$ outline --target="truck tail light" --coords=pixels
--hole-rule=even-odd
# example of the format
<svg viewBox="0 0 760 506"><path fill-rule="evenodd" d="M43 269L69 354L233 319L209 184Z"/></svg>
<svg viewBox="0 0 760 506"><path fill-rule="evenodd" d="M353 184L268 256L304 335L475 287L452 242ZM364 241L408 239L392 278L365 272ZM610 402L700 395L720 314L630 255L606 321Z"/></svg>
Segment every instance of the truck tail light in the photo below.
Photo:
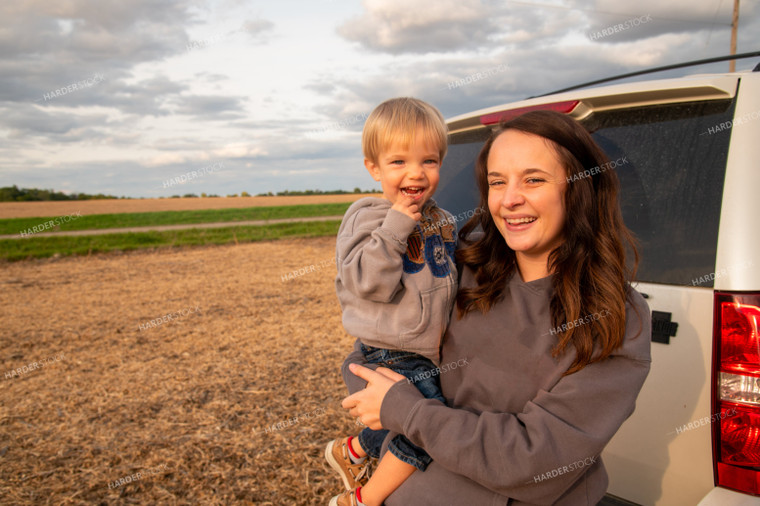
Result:
<svg viewBox="0 0 760 506"><path fill-rule="evenodd" d="M551 103L505 110L484 115L479 118L482 125L491 125L500 123L502 121L508 121L525 113L538 110L550 110L566 114L571 113L579 103L578 99L571 101L567 101Z"/></svg>
<svg viewBox="0 0 760 506"><path fill-rule="evenodd" d="M715 292L714 298L713 357L713 420L712 429L714 474L716 485L755 495L760 495L760 293L739 293Z"/></svg>

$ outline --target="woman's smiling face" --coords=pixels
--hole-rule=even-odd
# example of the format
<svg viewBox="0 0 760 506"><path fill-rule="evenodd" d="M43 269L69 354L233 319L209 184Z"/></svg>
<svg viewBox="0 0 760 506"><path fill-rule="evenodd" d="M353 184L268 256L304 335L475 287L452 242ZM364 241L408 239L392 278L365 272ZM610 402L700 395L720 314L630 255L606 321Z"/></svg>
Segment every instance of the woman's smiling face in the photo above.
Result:
<svg viewBox="0 0 760 506"><path fill-rule="evenodd" d="M496 226L506 241L509 248L515 251L517 263L524 275L526 265L547 264L549 254L564 241L562 233L566 217L563 196L567 185L566 172L550 142L542 137L511 129L501 134L494 140L487 159L488 201L489 210Z"/></svg>

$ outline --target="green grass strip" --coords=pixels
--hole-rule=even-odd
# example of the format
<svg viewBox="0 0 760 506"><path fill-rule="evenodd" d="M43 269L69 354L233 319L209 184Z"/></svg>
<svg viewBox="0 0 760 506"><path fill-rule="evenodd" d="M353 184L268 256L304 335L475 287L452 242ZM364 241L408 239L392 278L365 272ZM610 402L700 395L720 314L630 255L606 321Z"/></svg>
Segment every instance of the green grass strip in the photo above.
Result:
<svg viewBox="0 0 760 506"><path fill-rule="evenodd" d="M169 231L156 231L140 233L110 234L91 236L63 236L45 237L36 235L30 238L0 240L0 259L14 261L35 258L44 258L59 254L63 256L82 255L119 250L128 250L203 245L218 245L239 242L252 242L287 238L329 236L337 234L340 221L324 221L322 222L299 222L260 226L249 226L201 229L188 229Z"/></svg>
<svg viewBox="0 0 760 506"><path fill-rule="evenodd" d="M59 218L60 225L45 231L66 231L133 227L242 221L310 217L315 216L342 216L352 203L334 203L281 206L179 211L169 211L138 213L123 213L78 216L67 222ZM43 224L60 217L45 217L0 219L0 235L11 235L28 232L35 226L41 229Z"/></svg>

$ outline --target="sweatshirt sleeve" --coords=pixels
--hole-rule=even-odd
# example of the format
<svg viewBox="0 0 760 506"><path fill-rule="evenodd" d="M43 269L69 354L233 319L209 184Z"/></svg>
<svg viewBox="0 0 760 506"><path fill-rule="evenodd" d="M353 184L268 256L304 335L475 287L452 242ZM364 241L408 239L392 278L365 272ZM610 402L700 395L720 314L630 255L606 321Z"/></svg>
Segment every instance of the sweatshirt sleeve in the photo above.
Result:
<svg viewBox="0 0 760 506"><path fill-rule="evenodd" d="M358 298L384 303L391 301L401 287L400 282L403 270L402 257L407 247L407 238L416 225L416 221L402 213L393 209L370 207L362 207L345 219L337 238L336 249L338 276L344 288Z"/></svg>
<svg viewBox="0 0 760 506"><path fill-rule="evenodd" d="M437 401L426 399L409 382L398 382L389 391L382 403L381 421L384 428L404 434L413 442L424 448L435 462L452 472L464 476L501 495L531 504L553 504L599 459L599 455L620 426L634 411L635 401L650 368L650 344L651 322L646 302L637 294L638 315L628 305L626 337L623 346L607 359L590 365L578 372L561 378L549 391L540 390L520 413L475 412L445 406Z"/></svg>

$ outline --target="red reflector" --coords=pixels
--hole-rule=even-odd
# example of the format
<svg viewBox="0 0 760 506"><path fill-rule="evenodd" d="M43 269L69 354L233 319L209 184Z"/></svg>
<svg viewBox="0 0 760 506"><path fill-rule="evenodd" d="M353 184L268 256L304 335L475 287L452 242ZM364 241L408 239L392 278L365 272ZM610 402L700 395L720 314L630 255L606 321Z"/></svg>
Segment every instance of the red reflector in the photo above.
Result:
<svg viewBox="0 0 760 506"><path fill-rule="evenodd" d="M734 302L721 302L720 306L721 314L721 354L720 371L760 375L760 335L759 331L760 325L760 307Z"/></svg>
<svg viewBox="0 0 760 506"><path fill-rule="evenodd" d="M571 113L580 102L576 100L574 101L569 101L550 103L513 109L487 114L480 117L481 124L486 125L490 125L497 124L502 121L508 121L516 117L531 111L544 110L550 110L566 114Z"/></svg>
<svg viewBox="0 0 760 506"><path fill-rule="evenodd" d="M717 468L718 484L725 487L751 494L760 495L760 484L758 480L760 477L756 470L745 469L718 463Z"/></svg>

